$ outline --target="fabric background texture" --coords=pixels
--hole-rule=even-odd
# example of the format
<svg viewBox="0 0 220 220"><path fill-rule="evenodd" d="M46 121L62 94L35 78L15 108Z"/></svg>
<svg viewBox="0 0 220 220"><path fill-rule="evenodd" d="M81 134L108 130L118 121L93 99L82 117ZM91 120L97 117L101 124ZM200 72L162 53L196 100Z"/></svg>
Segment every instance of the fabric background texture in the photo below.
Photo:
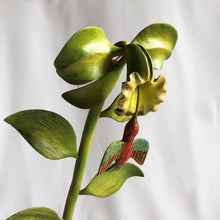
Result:
<svg viewBox="0 0 220 220"><path fill-rule="evenodd" d="M19 134L2 119L15 112L27 109L44 109L56 112L69 120L75 129L79 143L87 111L78 109L70 105L61 98L61 94L76 87L66 83L57 74L52 63L66 41L78 30L88 26L99 26L104 30L109 40L114 43L120 40L131 41L135 35L145 27L155 22L166 22L171 24L177 29L179 36L177 43L171 58L164 62L163 70L155 71L155 75L164 75L167 80L165 102L161 104L158 111L139 118L140 130L137 137L149 140L150 148L146 161L141 168L145 174L144 178L130 178L117 193L107 198L98 198L90 196L80 196L77 203L73 219L84 220L208 220L220 220L220 72L218 66L220 59L220 0L65 0L0 0L0 131L0 219L3 220L17 212L30 207L44 206L53 209L61 216L72 175L72 170L76 160L70 158L56 161L50 161L37 154ZM117 123L111 119L101 118L98 123L91 149L82 185L83 188L96 173L103 154L106 148L111 142L122 138L124 123ZM111 103L120 90L121 83L124 79L120 77L120 81L106 102L105 108Z"/></svg>

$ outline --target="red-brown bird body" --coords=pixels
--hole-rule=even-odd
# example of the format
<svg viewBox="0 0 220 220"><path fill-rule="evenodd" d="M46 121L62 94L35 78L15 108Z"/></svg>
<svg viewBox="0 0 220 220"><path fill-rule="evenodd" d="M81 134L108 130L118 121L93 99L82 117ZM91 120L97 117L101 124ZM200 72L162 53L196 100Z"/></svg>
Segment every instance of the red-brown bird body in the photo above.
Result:
<svg viewBox="0 0 220 220"><path fill-rule="evenodd" d="M138 164L143 164L149 148L149 144L147 140L141 139L134 140L134 139L137 134L139 130L139 127L136 116L133 116L126 125L124 131L123 137L121 141L114 141L107 149L104 155L101 163L99 168L98 175L102 174L104 172L107 170L111 170L113 168L119 168L123 166L129 159L129 158L133 158ZM113 160L114 161L116 162L112 165Z"/></svg>
<svg viewBox="0 0 220 220"><path fill-rule="evenodd" d="M124 131L123 137L122 139L123 143L120 154L119 158L116 162L115 166L118 167L122 167L128 160L131 156L133 149L133 143L134 139L137 134L139 130L139 127L136 116L135 118L134 116L126 125Z"/></svg>

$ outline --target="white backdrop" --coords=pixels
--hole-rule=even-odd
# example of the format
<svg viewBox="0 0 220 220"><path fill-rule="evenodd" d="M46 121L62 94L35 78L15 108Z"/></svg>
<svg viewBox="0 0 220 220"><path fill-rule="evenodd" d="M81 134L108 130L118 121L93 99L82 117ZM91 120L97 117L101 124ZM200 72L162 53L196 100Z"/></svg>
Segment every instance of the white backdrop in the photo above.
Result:
<svg viewBox="0 0 220 220"><path fill-rule="evenodd" d="M135 177L128 180L119 192L107 198L102 199L89 196L80 196L76 208L74 219L85 220L175 220L220 220L220 94L219 90L220 76L218 65L220 61L220 4L219 0L87 0L0 0L0 119L0 219L2 220L18 211L31 207L45 206L53 209L61 216L74 165L74 159L68 159L56 161L50 161L37 154L15 130L2 120L9 115L23 109L45 109L57 112L69 120L72 124L77 134L77 142L79 143L87 111L77 109L66 102L61 98L61 94L73 88L62 80L56 73L53 65L53 61L64 44L71 36L76 31L87 26L99 26L104 29L107 36L112 43L122 40L131 41L136 34L145 27L156 22L167 22L175 26L179 34L177 45L170 59L165 61L163 69L159 73L164 75L167 80L167 93L164 102L156 113L152 113L140 118L140 130L138 137L149 139L150 149L146 162L141 168L145 174L144 178ZM98 123L83 181L83 188L96 173L103 154L108 144L115 140L121 139L124 125L103 117ZM105 105L109 105L120 90L120 82Z"/></svg>

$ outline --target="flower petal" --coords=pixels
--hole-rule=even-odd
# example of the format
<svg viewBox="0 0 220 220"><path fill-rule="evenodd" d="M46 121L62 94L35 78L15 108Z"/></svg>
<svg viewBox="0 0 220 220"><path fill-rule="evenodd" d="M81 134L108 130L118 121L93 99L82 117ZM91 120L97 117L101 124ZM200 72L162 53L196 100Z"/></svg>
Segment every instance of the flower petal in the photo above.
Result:
<svg viewBox="0 0 220 220"><path fill-rule="evenodd" d="M154 112L159 109L159 104L163 102L166 91L165 87L166 83L166 80L164 76L159 76L158 78L153 81L155 82L148 82L140 86L140 92L139 103L138 114L141 115L145 115L149 112Z"/></svg>
<svg viewBox="0 0 220 220"><path fill-rule="evenodd" d="M122 85L122 90L123 97L119 102L119 108L124 111L124 109L126 109L128 108L130 104L130 100L133 93L139 84L140 85L144 84L145 81L143 80L137 72L133 72L135 73L130 74L130 81L123 82ZM136 102L137 104L137 101Z"/></svg>
<svg viewBox="0 0 220 220"><path fill-rule="evenodd" d="M178 36L177 32L175 28L169 24L165 23L156 23L149 26L144 29L136 36L132 42L132 43L141 45L150 55L152 60L154 69L161 69L163 64L164 60L169 58L175 46Z"/></svg>
<svg viewBox="0 0 220 220"><path fill-rule="evenodd" d="M120 110L118 108L118 104L119 100L123 98L123 94L121 93L120 93L113 102L108 108L101 112L100 117L108 117L113 119L119 122L124 122L129 120L132 116L131 115L121 114L123 115L118 114L120 113Z"/></svg>
<svg viewBox="0 0 220 220"><path fill-rule="evenodd" d="M114 87L117 82L118 79L125 64L125 59L121 58L115 65L112 69L112 70L105 74L104 76L97 80L87 85L80 88L69 91L63 94L62 97L67 101L73 105L79 108L86 109L88 109L100 104L100 103L104 102L107 97Z"/></svg>
<svg viewBox="0 0 220 220"><path fill-rule="evenodd" d="M151 80L153 76L153 71L152 62L150 56L145 49L140 46L141 45L130 44L125 46L124 51L125 54L124 54L127 64L127 76L129 77L131 73L136 72L137 72L142 80L142 83L146 82L147 80Z"/></svg>
<svg viewBox="0 0 220 220"><path fill-rule="evenodd" d="M166 84L166 80L164 76L161 76L151 82L147 82L142 85L140 85L139 98L138 115L145 115L150 112L155 112L158 108L160 103L164 101L164 97L166 92L165 86ZM124 97L123 93L120 93L119 95L112 104L112 105L101 113L101 117L109 117L117 121L123 122L129 120L134 114L136 109L137 99L137 89L136 89L131 92L129 97ZM123 101L126 100L125 102Z"/></svg>
<svg viewBox="0 0 220 220"><path fill-rule="evenodd" d="M55 60L54 64L56 68L58 74L66 81L71 84L83 84L92 80L97 79L103 76L107 72L110 65L113 57L122 54L123 49L112 44L109 41L106 37L104 32L101 28L97 27L87 27L75 33L68 41L64 46Z"/></svg>

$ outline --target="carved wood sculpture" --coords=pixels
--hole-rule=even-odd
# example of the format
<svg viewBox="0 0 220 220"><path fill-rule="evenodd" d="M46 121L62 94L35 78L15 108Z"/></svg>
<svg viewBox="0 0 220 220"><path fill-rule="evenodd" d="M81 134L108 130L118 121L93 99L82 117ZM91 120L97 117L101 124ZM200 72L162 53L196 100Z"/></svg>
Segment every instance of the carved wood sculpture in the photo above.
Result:
<svg viewBox="0 0 220 220"><path fill-rule="evenodd" d="M144 163L149 147L149 142L144 139L140 139L134 140L134 139L137 134L139 130L139 126L138 124L137 117L135 114L129 121L126 125L124 131L123 137L121 141L114 141L107 149L103 157L101 164L99 168L98 175L101 174L107 170L109 170L114 167L118 167L119 168L123 166L129 159L130 158L132 158L140 165ZM112 165L113 160L114 161L116 162Z"/></svg>

